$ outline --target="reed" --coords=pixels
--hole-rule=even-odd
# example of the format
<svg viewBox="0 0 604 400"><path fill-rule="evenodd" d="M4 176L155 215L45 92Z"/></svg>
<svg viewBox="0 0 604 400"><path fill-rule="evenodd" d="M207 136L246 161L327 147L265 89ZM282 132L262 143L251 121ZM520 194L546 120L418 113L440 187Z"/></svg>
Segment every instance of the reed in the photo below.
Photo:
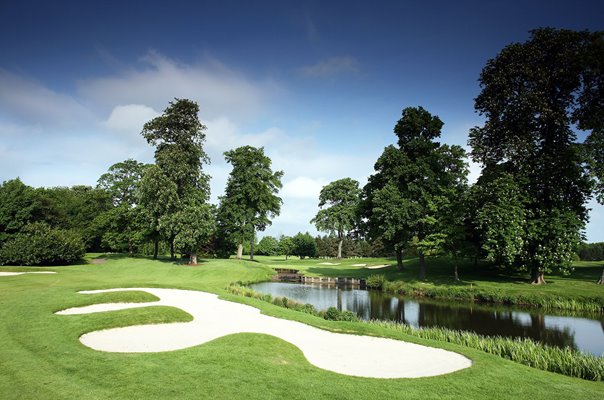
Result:
<svg viewBox="0 0 604 400"><path fill-rule="evenodd" d="M466 331L441 328L415 328L411 326L390 321L373 320L360 322L420 338L452 343L480 350L531 367L587 380L604 381L604 358L588 354L569 348L559 348L542 344L527 338L490 337ZM234 294L257 299L290 309L307 313L326 319L344 321L358 321L357 316L351 317L351 311L339 311L333 307L326 311L318 311L314 306L297 302L284 297L273 297L268 294L263 294L238 284L232 284L226 289Z"/></svg>

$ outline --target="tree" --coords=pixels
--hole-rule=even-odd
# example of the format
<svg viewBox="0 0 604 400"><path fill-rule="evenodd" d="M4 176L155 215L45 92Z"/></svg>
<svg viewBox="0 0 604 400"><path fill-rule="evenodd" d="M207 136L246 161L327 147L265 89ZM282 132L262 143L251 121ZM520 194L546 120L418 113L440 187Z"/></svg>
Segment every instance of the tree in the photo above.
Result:
<svg viewBox="0 0 604 400"><path fill-rule="evenodd" d="M145 124L141 133L148 143L156 147L155 154L156 164L162 171L176 186L179 198L183 198L189 190L200 190L208 199L209 195L209 177L202 172L202 163L209 163L209 158L203 148L206 127L198 119L199 107L195 102L187 99L174 99L164 111L162 115L155 118Z"/></svg>
<svg viewBox="0 0 604 400"><path fill-rule="evenodd" d="M210 195L209 178L202 170L203 163L209 163L209 159L203 148L206 127L198 119L199 106L189 99L175 99L164 111L162 115L146 123L141 133L149 143L156 147L155 158L157 171L153 171L150 179L143 179L142 185L148 184L163 192L155 195L169 198L169 203L159 206L150 204L154 195L147 188L144 192L145 205L150 211L154 241L154 257L156 257L159 237L161 233L170 244L171 257L174 258L177 237L181 236L178 243L180 248L193 252L192 247L199 246L202 237L209 240L211 231L202 234L200 230L214 228L209 220L211 212L207 204ZM183 239L184 231L195 236L186 240ZM187 222L181 219L186 217L192 218ZM198 217L203 217L204 221L195 220ZM157 187L161 184L162 188Z"/></svg>
<svg viewBox="0 0 604 400"><path fill-rule="evenodd" d="M204 244L208 242L215 229L215 222L213 215L212 206L204 203L203 200L196 203L190 200L189 204L185 204L173 215L173 223L176 227L177 233L174 240L175 246L178 251L190 255L190 265L197 265L197 252Z"/></svg>
<svg viewBox="0 0 604 400"><path fill-rule="evenodd" d="M111 195L114 206L118 207L122 205L126 205L133 208L136 204L136 191L144 174L145 168L149 166L132 159L127 160L114 164L109 167L108 172L102 175L97 182L97 188L103 189Z"/></svg>
<svg viewBox="0 0 604 400"><path fill-rule="evenodd" d="M176 184L168 178L158 166L154 165L148 168L142 178L137 196L137 202L141 210L141 214L142 224L145 231L144 235L154 243L153 259L157 259L159 243L162 230L166 224L165 220L176 210L179 201L178 197Z"/></svg>
<svg viewBox="0 0 604 400"><path fill-rule="evenodd" d="M288 259L289 255L293 254L295 249L295 245L292 238L288 236L281 236L279 242L279 250L280 254L282 254L286 256L286 260Z"/></svg>
<svg viewBox="0 0 604 400"><path fill-rule="evenodd" d="M257 254L261 255L274 256L279 254L279 241L275 238L271 236L264 236L260 241L257 246L256 250Z"/></svg>
<svg viewBox="0 0 604 400"><path fill-rule="evenodd" d="M540 284L545 283L543 274L557 268L567 273L571 266L572 255L588 216L585 204L592 192L593 182L590 178L582 146L577 144L577 130L588 131L587 143L595 141L604 124L602 61L604 57L604 32L557 30L547 28L531 31L531 38L526 43L515 43L506 47L493 59L488 61L480 76L481 92L475 102L475 109L486 118L485 125L471 129L469 143L472 148L472 157L489 171L496 169L511 175L523 194L523 206L526 223L523 235L523 249L517 260L531 271L531 283Z"/></svg>
<svg viewBox="0 0 604 400"><path fill-rule="evenodd" d="M342 259L342 246L345 235L354 228L357 220L357 212L360 192L358 181L348 178L344 178L330 183L322 188L319 198L319 208L321 208L317 214L310 222L316 225L318 230L337 235L338 241L337 259Z"/></svg>
<svg viewBox="0 0 604 400"><path fill-rule="evenodd" d="M3 182L0 186L0 245L9 239L12 235L16 234L29 223L45 220L46 216L44 204L38 192L33 188L26 185L18 178Z"/></svg>
<svg viewBox="0 0 604 400"><path fill-rule="evenodd" d="M315 240L308 232L303 234L301 233L296 234L292 239L294 245L294 249L292 254L298 256L302 259L306 257L316 257L317 249Z"/></svg>
<svg viewBox="0 0 604 400"><path fill-rule="evenodd" d="M271 219L279 215L282 201L277 195L281 186L282 171L272 172L271 167L271 159L264 154L264 149L250 146L244 146L224 153L226 161L234 167L229 176L224 196L220 197L220 204L218 212L219 224L222 232L231 237L238 244L237 259L242 259L243 240L250 240L250 259L253 259L253 243L256 231L262 231L271 224Z"/></svg>
<svg viewBox="0 0 604 400"><path fill-rule="evenodd" d="M396 251L398 269L402 271L402 262L403 250L413 238L417 247L419 258L419 279L425 279L425 253L436 245L435 240L443 233L439 231L438 216L447 211L453 201L466 186L467 166L464 161L465 151L459 146L442 145L435 141L440 135L443 122L421 107L407 107L402 112L402 118L397 122L394 131L398 138L398 147L388 146L375 164L375 173L369 179L362 196L362 214L367 221L369 236L375 239L380 238Z"/></svg>
<svg viewBox="0 0 604 400"><path fill-rule="evenodd" d="M526 218L522 191L512 175L504 172L492 171L494 172L484 171L474 188L474 195L477 200L475 222L481 241L481 247L487 261L495 262L500 265L512 265L521 254L523 250L526 225Z"/></svg>

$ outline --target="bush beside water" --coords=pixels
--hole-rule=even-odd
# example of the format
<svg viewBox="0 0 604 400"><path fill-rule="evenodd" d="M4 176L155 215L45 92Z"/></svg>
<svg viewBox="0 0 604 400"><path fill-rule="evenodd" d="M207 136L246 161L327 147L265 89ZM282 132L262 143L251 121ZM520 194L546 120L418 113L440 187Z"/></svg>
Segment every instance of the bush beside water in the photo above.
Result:
<svg viewBox="0 0 604 400"><path fill-rule="evenodd" d="M400 281L385 281L382 286L383 291L407 296L451 300L466 300L481 303L489 303L511 305L531 306L547 310L556 309L562 309L572 311L579 311L599 313L604 312L604 302L602 298L595 297L591 298L570 298L553 295L544 295L546 294L533 295L521 294L523 295L505 293L490 289L487 291L470 286L458 287L451 286L435 287L422 287Z"/></svg>
<svg viewBox="0 0 604 400"><path fill-rule="evenodd" d="M424 339L443 341L476 349L535 368L592 381L604 381L604 358L583 353L568 347L560 348L544 345L527 338L488 337L471 332L441 328L415 328L408 325L387 321L374 320L361 322ZM316 310L314 306L293 301L283 297L273 297L268 294L262 294L235 283L227 288L233 294L259 299L282 307L308 313L328 320L347 321L358 321L357 315L349 311L339 311L333 307L329 308L326 312Z"/></svg>

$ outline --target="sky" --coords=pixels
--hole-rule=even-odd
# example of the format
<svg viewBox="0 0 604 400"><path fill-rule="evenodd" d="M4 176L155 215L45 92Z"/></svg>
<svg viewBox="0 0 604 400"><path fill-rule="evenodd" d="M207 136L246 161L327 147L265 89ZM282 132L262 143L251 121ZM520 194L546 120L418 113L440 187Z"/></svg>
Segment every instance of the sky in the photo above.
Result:
<svg viewBox="0 0 604 400"><path fill-rule="evenodd" d="M484 121L474 110L474 99L479 93L478 77L484 65L509 43L527 41L530 30L540 27L604 30L604 1L498 1L334 1L180 1L56 1L0 0L0 182L19 177L24 183L37 187L93 185L112 164L131 158L148 163L153 162L153 150L140 135L143 124L161 113L174 98L189 98L200 104L200 118L207 127L205 148L212 162L203 169L212 176L212 202L222 195L230 169L222 152L244 145L263 146L275 169L284 171L281 213L264 233L275 236L303 232L318 233L309 222L318 210L318 195L324 184L349 176L364 185L384 147L397 142L392 130L405 107L421 106L444 121L441 142L467 147L468 130ZM586 236L589 242L604 241L604 207L592 201ZM481 167L470 164L470 181L476 180Z"/></svg>

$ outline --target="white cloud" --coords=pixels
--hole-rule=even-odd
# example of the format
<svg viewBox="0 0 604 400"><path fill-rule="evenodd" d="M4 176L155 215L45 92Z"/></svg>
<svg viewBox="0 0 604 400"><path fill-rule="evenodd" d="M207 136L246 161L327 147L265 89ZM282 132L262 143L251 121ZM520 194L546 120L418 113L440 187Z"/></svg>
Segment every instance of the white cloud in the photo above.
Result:
<svg viewBox="0 0 604 400"><path fill-rule="evenodd" d="M141 61L145 64L143 68L134 68L126 70L116 76L102 77L79 82L79 93L95 105L109 110L119 104L142 104L157 110L162 110L175 98L186 98L197 101L201 109L201 115L207 119L215 119L229 112L230 117L240 116L252 116L259 112L270 98L279 92L277 85L269 80L256 82L229 68L216 60L211 60L204 63L192 64L179 63L151 50Z"/></svg>
<svg viewBox="0 0 604 400"><path fill-rule="evenodd" d="M302 75L309 77L317 77L319 78L330 77L344 73L356 73L359 69L359 64L357 60L350 56L343 56L341 57L333 57L320 61L315 64L301 67L299 70Z"/></svg>
<svg viewBox="0 0 604 400"><path fill-rule="evenodd" d="M295 198L300 199L312 199L316 202L318 202L318 198L321 190L328 182L322 179L317 179L301 176L302 177L297 177L291 180L284 185L281 191L281 195L289 199Z"/></svg>
<svg viewBox="0 0 604 400"><path fill-rule="evenodd" d="M127 105L119 105L114 107L105 123L106 127L115 132L122 133L129 135L140 135L143 125L160 114L152 108L141 104L129 104Z"/></svg>
<svg viewBox="0 0 604 400"><path fill-rule="evenodd" d="M49 124L62 126L69 125L73 126L84 122L88 123L94 118L92 112L71 96L53 90L36 81L22 77L0 69L0 114L9 117L12 121L22 123L26 125L38 125Z"/></svg>

